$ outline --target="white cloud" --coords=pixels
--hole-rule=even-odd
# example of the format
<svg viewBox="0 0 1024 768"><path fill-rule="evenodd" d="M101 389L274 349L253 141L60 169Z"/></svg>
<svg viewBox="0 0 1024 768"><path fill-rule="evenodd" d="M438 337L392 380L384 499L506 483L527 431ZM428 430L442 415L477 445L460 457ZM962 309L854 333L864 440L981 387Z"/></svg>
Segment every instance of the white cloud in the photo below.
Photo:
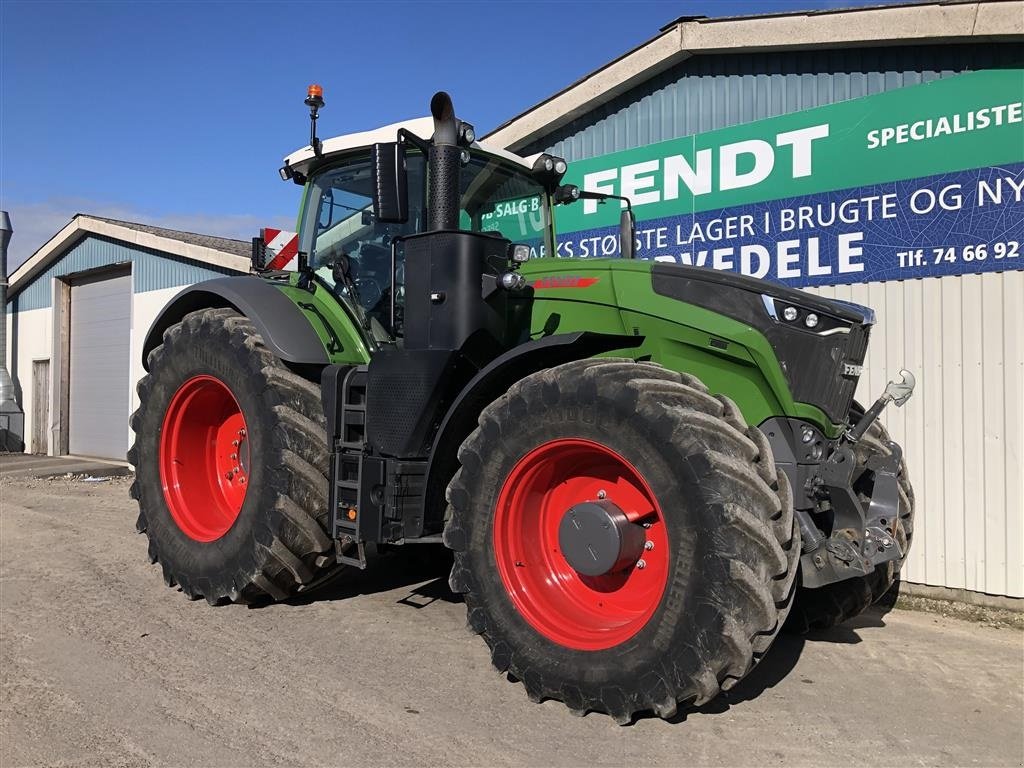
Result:
<svg viewBox="0 0 1024 768"><path fill-rule="evenodd" d="M81 213L197 233L237 239L246 241L259 234L260 228L269 226L291 230L295 220L288 216L261 217L251 214L171 213L154 214L116 203L104 203L82 198L57 198L41 202L21 204L10 202L5 203L14 231L8 250L8 272L12 272L69 222L75 214Z"/></svg>

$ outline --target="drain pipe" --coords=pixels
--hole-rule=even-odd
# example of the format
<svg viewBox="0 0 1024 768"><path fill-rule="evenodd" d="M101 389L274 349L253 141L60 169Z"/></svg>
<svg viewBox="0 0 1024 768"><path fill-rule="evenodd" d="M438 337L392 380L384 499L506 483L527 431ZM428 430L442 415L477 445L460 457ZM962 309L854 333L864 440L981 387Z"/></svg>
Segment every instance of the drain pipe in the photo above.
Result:
<svg viewBox="0 0 1024 768"><path fill-rule="evenodd" d="M13 231L8 213L0 210L0 451L24 451L24 415L16 400L14 383L7 367L7 291L8 287L7 256L8 247Z"/></svg>

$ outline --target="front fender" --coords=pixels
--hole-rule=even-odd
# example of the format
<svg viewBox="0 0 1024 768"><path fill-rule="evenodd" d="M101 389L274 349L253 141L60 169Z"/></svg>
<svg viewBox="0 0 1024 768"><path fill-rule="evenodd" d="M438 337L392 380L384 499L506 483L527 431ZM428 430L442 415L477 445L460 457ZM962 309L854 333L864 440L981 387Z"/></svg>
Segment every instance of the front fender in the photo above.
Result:
<svg viewBox="0 0 1024 768"><path fill-rule="evenodd" d="M588 332L576 332L548 336L519 345L501 355L477 373L464 388L448 410L435 436L426 472L425 515L435 514L439 506L443 509L444 489L458 467L457 452L459 446L476 426L480 412L515 383L529 374L565 363L619 350L633 349L643 343L644 337L631 335Z"/></svg>
<svg viewBox="0 0 1024 768"><path fill-rule="evenodd" d="M190 312L207 308L232 307L252 321L267 347L280 359L295 364L327 365L330 361L327 349L303 312L278 287L256 276L232 276L201 282L184 289L172 299L157 318L147 333L142 352L144 366L148 370L148 354L161 344L164 332Z"/></svg>

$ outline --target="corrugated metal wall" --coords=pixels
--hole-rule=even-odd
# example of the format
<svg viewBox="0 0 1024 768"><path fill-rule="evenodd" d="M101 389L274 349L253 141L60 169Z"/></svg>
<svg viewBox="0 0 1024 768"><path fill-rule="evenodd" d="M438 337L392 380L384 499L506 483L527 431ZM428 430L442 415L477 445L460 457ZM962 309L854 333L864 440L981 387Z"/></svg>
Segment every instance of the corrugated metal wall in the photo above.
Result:
<svg viewBox="0 0 1024 768"><path fill-rule="evenodd" d="M52 278L64 276L96 268L122 263L133 262L134 289L136 293L176 286L185 286L199 281L237 273L232 270L201 264L148 249L93 235L89 235L69 249L67 253L38 275L13 298L11 306L13 311L24 311L52 306Z"/></svg>
<svg viewBox="0 0 1024 768"><path fill-rule="evenodd" d="M1024 272L1018 271L808 289L817 294L872 306L878 314L858 392L859 401L870 404L902 366L918 375L918 389L905 407L887 409L884 419L895 440L903 445L917 500L915 538L904 575L907 581L1024 598Z"/></svg>
<svg viewBox="0 0 1024 768"><path fill-rule="evenodd" d="M686 60L630 91L580 117L524 149L521 154L547 151L572 161L713 130L909 86L969 71L1021 65L1024 58L1019 46L994 44L990 45L953 45L829 50L720 56L699 56Z"/></svg>

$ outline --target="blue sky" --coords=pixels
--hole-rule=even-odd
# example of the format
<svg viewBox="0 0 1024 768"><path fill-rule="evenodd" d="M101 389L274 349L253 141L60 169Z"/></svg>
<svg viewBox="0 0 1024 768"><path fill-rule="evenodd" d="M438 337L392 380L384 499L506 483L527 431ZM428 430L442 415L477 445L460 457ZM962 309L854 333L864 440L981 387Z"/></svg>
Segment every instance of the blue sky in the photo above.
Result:
<svg viewBox="0 0 1024 768"><path fill-rule="evenodd" d="M425 114L431 94L442 88L452 93L459 114L485 132L658 33L661 26L682 15L718 16L870 4L863 0L676 0L620 2L230 2L48 2L44 0L1 0L0 5L0 206L10 212L15 232L10 251L12 266L26 258L78 211L245 239L266 225L289 225L294 218L300 188L278 180L281 157L308 141L308 117L302 101L308 82L322 83L327 103L320 120L320 136L336 135Z"/></svg>

